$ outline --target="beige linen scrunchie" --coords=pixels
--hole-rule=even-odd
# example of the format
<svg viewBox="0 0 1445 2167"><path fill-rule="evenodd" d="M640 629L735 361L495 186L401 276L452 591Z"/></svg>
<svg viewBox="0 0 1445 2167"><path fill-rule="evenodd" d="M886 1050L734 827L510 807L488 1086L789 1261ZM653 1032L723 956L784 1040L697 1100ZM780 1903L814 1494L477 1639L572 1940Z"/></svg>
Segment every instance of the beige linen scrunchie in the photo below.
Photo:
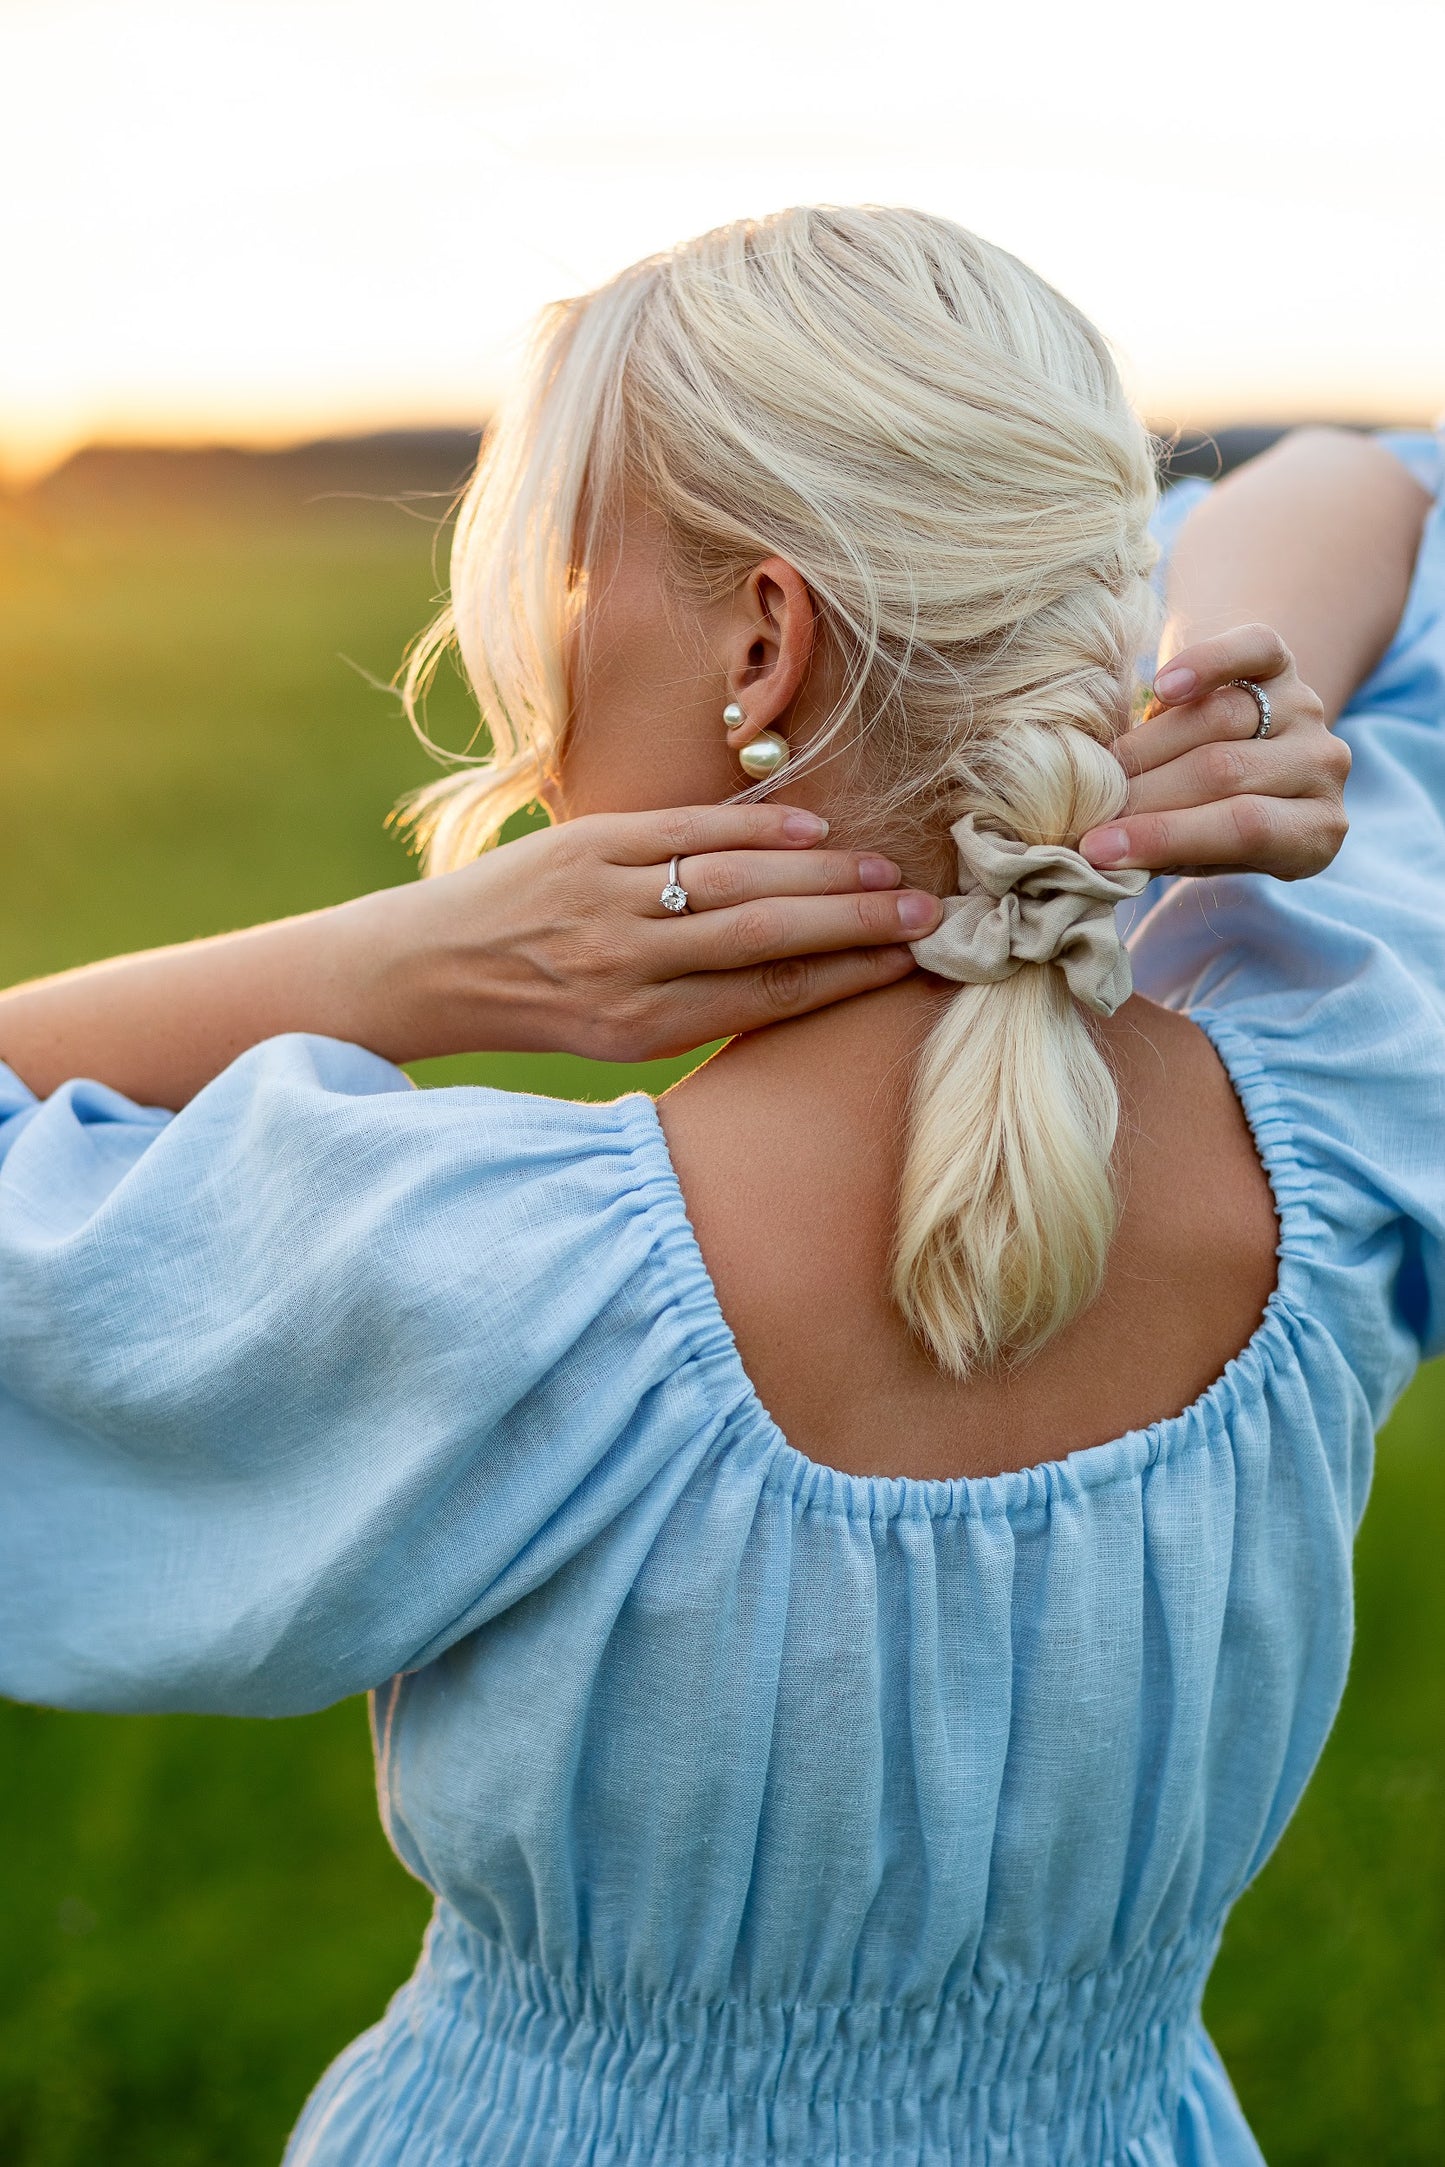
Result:
<svg viewBox="0 0 1445 2167"><path fill-rule="evenodd" d="M1132 993L1132 969L1113 916L1118 903L1141 893L1151 876L1143 869L1108 872L1094 867L1076 850L1056 844L1027 845L1019 840L978 829L970 812L951 826L959 861L959 893L943 901L944 919L932 934L910 945L922 968L965 984L1000 983L1026 963L1053 963L1063 972L1072 996L1096 1014L1110 1017Z"/></svg>

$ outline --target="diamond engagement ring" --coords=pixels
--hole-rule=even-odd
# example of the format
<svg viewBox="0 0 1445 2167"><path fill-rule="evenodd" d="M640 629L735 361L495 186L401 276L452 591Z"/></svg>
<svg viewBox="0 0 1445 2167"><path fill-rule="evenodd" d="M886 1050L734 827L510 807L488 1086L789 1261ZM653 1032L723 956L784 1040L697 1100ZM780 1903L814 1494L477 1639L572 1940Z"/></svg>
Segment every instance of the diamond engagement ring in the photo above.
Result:
<svg viewBox="0 0 1445 2167"><path fill-rule="evenodd" d="M679 857L673 856L670 861L667 882L661 892L659 899L662 907L670 913L679 914L689 912L688 892L678 881Z"/></svg>
<svg viewBox="0 0 1445 2167"><path fill-rule="evenodd" d="M1246 690L1252 698L1258 711L1258 726L1252 734L1254 738L1262 740L1270 737L1272 725L1272 711L1269 699L1261 686L1253 680L1241 679L1230 681L1230 687Z"/></svg>

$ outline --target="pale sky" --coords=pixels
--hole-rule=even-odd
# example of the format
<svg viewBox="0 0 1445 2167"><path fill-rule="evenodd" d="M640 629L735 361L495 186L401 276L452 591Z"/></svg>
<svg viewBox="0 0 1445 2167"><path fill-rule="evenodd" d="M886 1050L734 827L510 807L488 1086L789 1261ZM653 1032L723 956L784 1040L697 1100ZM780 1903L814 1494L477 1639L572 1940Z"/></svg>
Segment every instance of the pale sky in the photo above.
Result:
<svg viewBox="0 0 1445 2167"><path fill-rule="evenodd" d="M245 0L0 0L0 464L32 473L86 437L269 439L433 420L476 421L507 377L524 323L543 300L589 286L641 254L733 217L807 199L912 202L958 218L1028 259L1087 309L1111 337L1149 417L1210 423L1314 413L1428 419L1445 408L1445 163L1439 148L1445 0L1157 1L951 0Z"/></svg>

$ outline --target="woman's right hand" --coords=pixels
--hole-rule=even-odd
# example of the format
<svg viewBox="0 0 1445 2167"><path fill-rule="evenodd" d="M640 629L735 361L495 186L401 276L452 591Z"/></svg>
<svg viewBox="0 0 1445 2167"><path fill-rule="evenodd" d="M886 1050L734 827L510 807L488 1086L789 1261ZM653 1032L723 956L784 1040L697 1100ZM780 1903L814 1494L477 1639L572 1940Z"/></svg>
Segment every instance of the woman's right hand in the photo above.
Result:
<svg viewBox="0 0 1445 2167"><path fill-rule="evenodd" d="M799 1015L904 978L916 967L906 943L932 930L942 914L937 898L901 887L899 867L881 855L821 848L827 825L813 814L771 801L585 817L520 838L463 869L345 906L365 946L382 1012L362 1041L401 1060L459 1051L560 1050L616 1062L652 1059ZM660 900L674 855L690 906L684 914L666 911Z"/></svg>
<svg viewBox="0 0 1445 2167"><path fill-rule="evenodd" d="M1153 873L1199 876L1256 871L1285 881L1309 877L1331 864L1348 830L1342 795L1351 764L1348 745L1329 730L1321 699L1299 676L1293 656L1278 633L1265 624L1246 624L1178 651L1162 666L1154 681L1154 699L1144 719L1113 747L1130 781L1128 803L1119 818L1083 836L1079 848L1096 867L1141 867ZM1265 687L1272 711L1269 735L1260 737L1260 711L1245 682Z"/></svg>

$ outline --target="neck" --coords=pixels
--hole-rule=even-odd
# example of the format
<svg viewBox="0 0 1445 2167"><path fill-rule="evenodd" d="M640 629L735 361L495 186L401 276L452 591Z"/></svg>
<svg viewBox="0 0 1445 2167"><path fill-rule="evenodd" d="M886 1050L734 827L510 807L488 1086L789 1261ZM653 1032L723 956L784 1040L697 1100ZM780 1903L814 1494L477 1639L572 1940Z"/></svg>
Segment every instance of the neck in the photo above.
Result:
<svg viewBox="0 0 1445 2167"><path fill-rule="evenodd" d="M732 1039L678 1087L694 1101L714 1096L751 1109L764 1133L781 1138L780 1122L798 1143L816 1127L820 1088L825 1092L830 1113L844 1109L869 1118L887 1108L890 1127L901 1135L912 1070L922 1047L954 989L920 972L901 982Z"/></svg>

